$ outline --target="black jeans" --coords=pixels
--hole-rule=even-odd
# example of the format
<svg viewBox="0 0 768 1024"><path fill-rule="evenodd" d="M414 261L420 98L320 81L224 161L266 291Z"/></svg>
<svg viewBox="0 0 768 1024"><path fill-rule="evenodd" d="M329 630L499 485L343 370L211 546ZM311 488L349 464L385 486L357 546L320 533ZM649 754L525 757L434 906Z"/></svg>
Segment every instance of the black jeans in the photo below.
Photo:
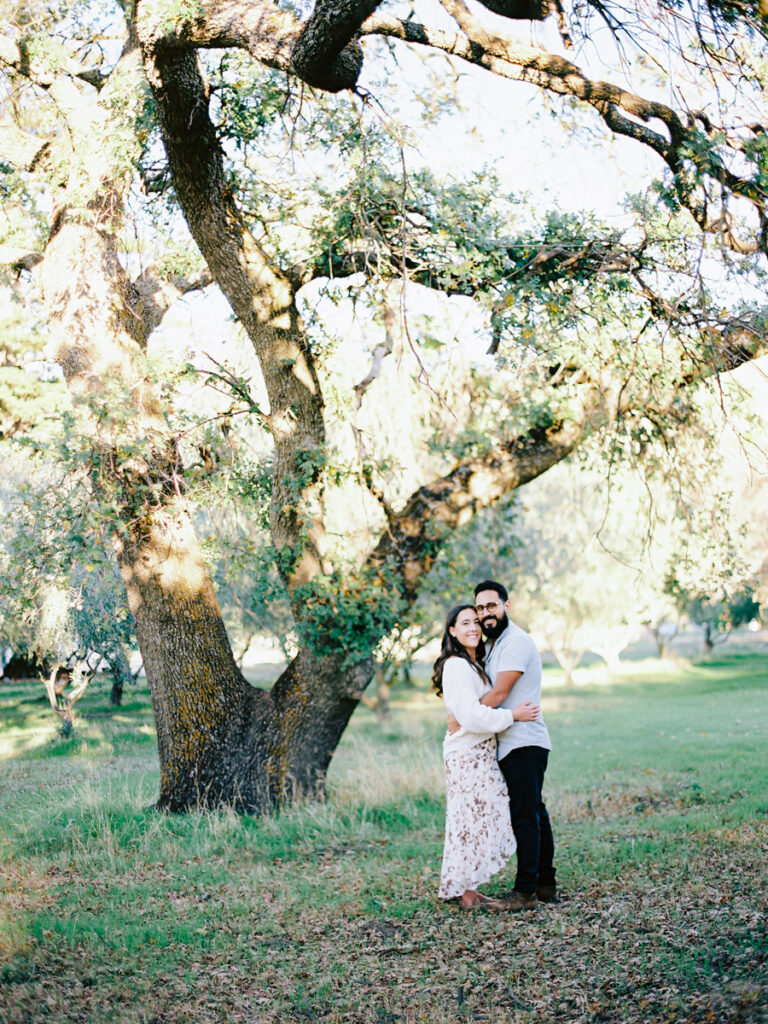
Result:
<svg viewBox="0 0 768 1024"><path fill-rule="evenodd" d="M517 874L514 887L519 892L529 894L536 892L537 885L555 885L555 870L553 864L554 844L550 820L542 796L544 776L547 767L549 751L536 745L514 749L498 762L509 791L511 820L517 844Z"/></svg>

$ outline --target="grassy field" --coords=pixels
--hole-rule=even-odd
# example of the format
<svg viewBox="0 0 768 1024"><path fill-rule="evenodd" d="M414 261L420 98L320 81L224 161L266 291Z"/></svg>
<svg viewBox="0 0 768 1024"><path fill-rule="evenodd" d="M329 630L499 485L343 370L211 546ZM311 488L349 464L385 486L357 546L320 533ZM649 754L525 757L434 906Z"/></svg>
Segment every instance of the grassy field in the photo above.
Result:
<svg viewBox="0 0 768 1024"><path fill-rule="evenodd" d="M635 664L619 682L545 689L544 707L555 747L547 779L547 800L556 834L563 901L526 915L470 914L436 900L444 811L440 739L444 720L441 703L421 689L395 691L392 720L382 726L367 708L359 708L333 763L329 800L258 820L229 813L162 817L149 808L157 792L156 749L147 694L133 690L124 708L108 711L105 691L88 691L75 739L58 739L40 684L2 684L0 734L0 1023L108 1024L383 1022L596 1022L768 1022L768 662L764 656L737 654L700 664ZM512 884L508 873L487 888L501 894Z"/></svg>

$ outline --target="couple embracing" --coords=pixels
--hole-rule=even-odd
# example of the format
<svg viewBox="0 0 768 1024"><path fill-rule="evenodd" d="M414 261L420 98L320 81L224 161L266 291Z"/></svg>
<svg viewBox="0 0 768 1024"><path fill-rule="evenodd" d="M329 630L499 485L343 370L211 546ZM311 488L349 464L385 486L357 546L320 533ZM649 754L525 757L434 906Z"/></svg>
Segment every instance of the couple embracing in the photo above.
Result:
<svg viewBox="0 0 768 1024"><path fill-rule="evenodd" d="M522 911L535 908L538 902L555 902L557 898L552 830L541 792L551 744L541 713L541 660L532 638L508 619L508 591L499 583L487 579L475 586L475 604L458 604L447 617L440 655L434 665L433 687L449 709L448 730L443 745L447 799L445 841L439 896L444 899L459 897L461 908ZM477 889L505 866L517 850L517 872L513 892L502 900L488 898Z"/></svg>

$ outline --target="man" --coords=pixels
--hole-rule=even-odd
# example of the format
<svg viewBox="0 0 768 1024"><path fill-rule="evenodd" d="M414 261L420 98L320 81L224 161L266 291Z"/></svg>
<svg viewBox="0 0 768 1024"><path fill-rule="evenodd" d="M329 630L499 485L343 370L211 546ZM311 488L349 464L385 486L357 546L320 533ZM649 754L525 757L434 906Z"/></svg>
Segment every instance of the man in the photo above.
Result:
<svg viewBox="0 0 768 1024"><path fill-rule="evenodd" d="M542 798L542 788L551 744L547 728L539 711L534 721L517 721L497 737L497 757L509 791L511 820L517 844L517 873L513 891L505 901L511 911L534 909L539 901L550 903L557 901L553 835L548 814ZM525 701L540 706L542 669L539 653L530 635L508 620L510 607L506 588L496 581L484 580L475 587L475 607L485 635L493 643L484 667L494 688L482 698L481 703L495 707L513 708Z"/></svg>

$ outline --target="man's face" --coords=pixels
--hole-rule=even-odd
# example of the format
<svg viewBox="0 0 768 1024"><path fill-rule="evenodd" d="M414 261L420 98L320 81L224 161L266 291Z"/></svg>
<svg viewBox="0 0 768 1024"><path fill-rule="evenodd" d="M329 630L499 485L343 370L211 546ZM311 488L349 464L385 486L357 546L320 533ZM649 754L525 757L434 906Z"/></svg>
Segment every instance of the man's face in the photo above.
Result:
<svg viewBox="0 0 768 1024"><path fill-rule="evenodd" d="M475 599L475 608L481 623L484 634L491 639L497 639L507 626L509 621L506 612L504 603L498 593L492 589L478 592Z"/></svg>

